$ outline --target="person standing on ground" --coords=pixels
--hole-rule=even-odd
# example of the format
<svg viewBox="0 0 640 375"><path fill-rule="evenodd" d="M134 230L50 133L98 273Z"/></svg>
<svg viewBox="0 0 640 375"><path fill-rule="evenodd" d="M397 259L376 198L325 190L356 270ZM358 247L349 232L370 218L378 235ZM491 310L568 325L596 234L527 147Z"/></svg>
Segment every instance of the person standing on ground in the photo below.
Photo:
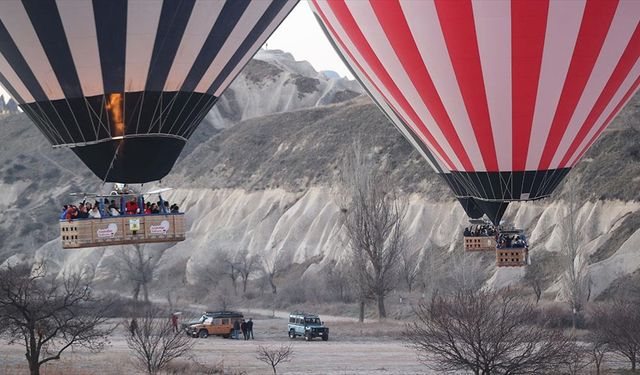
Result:
<svg viewBox="0 0 640 375"><path fill-rule="evenodd" d="M238 336L240 329L240 324L238 320L234 320L233 327L233 337L234 339L238 339L239 338Z"/></svg>
<svg viewBox="0 0 640 375"><path fill-rule="evenodd" d="M247 339L249 339L249 338L253 340L254 339L253 330L253 325L252 318L249 318L248 322L246 323L247 331Z"/></svg>
<svg viewBox="0 0 640 375"><path fill-rule="evenodd" d="M178 326L178 317L174 312L171 317L171 321L173 332L177 333L179 331Z"/></svg>
<svg viewBox="0 0 640 375"><path fill-rule="evenodd" d="M131 334L132 337L136 335L135 334L138 329L137 321L134 317L131 321L129 328L129 330Z"/></svg>
<svg viewBox="0 0 640 375"><path fill-rule="evenodd" d="M247 324L243 318L241 324L242 325L240 325L244 340L247 340Z"/></svg>

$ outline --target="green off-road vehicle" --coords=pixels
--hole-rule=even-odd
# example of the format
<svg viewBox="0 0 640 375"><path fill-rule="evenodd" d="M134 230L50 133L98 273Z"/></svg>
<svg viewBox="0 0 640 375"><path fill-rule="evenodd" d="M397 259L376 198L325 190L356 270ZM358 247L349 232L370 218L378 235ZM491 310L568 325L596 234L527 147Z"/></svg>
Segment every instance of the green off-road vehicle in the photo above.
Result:
<svg viewBox="0 0 640 375"><path fill-rule="evenodd" d="M323 341L327 341L329 337L329 328L325 327L323 322L320 319L318 315L301 312L293 312L289 314L288 333L290 339L294 339L298 336L303 336L308 341L316 337L321 337Z"/></svg>

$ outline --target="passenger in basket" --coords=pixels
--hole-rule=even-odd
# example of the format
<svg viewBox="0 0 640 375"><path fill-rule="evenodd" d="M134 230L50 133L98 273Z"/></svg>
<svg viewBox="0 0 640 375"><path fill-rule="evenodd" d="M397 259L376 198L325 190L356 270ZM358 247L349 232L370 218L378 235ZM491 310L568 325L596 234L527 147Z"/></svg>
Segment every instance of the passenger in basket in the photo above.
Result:
<svg viewBox="0 0 640 375"><path fill-rule="evenodd" d="M154 214L160 213L160 211L157 204L156 203L152 203L151 208L151 213Z"/></svg>
<svg viewBox="0 0 640 375"><path fill-rule="evenodd" d="M112 200L112 204L109 205L109 212L110 216L119 216L120 214L119 210L118 210Z"/></svg>
<svg viewBox="0 0 640 375"><path fill-rule="evenodd" d="M79 218L78 217L78 211L76 207L72 205L67 209L67 211L65 217L70 223L73 219Z"/></svg>
<svg viewBox="0 0 640 375"><path fill-rule="evenodd" d="M92 208L89 212L89 217L95 219L100 219L101 217L101 215L98 205L92 207Z"/></svg>
<svg viewBox="0 0 640 375"><path fill-rule="evenodd" d="M138 208L139 208L135 198L130 198L132 199L125 204L126 214L129 215L134 215L138 213Z"/></svg>
<svg viewBox="0 0 640 375"><path fill-rule="evenodd" d="M81 202L78 208L78 212L77 217L82 219L87 218L89 217L87 209L84 202Z"/></svg>
<svg viewBox="0 0 640 375"><path fill-rule="evenodd" d="M69 207L68 205L64 205L63 208L63 209L59 217L59 219L63 220L66 219L67 211Z"/></svg>
<svg viewBox="0 0 640 375"><path fill-rule="evenodd" d="M179 209L178 205L174 204L172 206L171 204L170 211L172 213L179 213Z"/></svg>
<svg viewBox="0 0 640 375"><path fill-rule="evenodd" d="M151 208L151 204L150 202L146 202L144 213L147 214L151 214L152 212Z"/></svg>

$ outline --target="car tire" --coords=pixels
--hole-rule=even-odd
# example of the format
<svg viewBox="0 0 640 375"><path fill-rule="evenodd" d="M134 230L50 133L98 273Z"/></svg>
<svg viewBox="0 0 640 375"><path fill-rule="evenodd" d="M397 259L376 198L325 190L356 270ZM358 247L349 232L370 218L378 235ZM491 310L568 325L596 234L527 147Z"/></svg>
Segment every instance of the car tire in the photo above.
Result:
<svg viewBox="0 0 640 375"><path fill-rule="evenodd" d="M288 334L289 338L293 340L294 339L296 338L296 335L294 330L293 329L288 332Z"/></svg>
<svg viewBox="0 0 640 375"><path fill-rule="evenodd" d="M328 341L329 337L329 336L330 335L326 334L322 336L322 340L324 341Z"/></svg>
<svg viewBox="0 0 640 375"><path fill-rule="evenodd" d="M203 329L198 332L198 337L201 338L207 338L208 336L209 335L207 330Z"/></svg>

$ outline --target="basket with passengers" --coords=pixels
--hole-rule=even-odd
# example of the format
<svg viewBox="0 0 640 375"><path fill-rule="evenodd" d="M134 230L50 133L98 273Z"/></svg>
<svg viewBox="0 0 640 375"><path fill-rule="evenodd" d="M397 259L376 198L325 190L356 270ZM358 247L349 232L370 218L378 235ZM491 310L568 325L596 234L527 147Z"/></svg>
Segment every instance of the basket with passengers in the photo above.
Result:
<svg viewBox="0 0 640 375"><path fill-rule="evenodd" d="M63 249L110 246L115 245L172 242L177 242L185 240L185 232L184 213L180 212L177 205L170 205L163 199L162 194L172 189L164 188L144 193L136 193L130 189L126 185L116 184L113 191L107 195L84 193L74 193L73 197L82 197L82 202L77 206L66 206L60 216L60 232ZM151 203L151 198L157 196L157 203Z"/></svg>

